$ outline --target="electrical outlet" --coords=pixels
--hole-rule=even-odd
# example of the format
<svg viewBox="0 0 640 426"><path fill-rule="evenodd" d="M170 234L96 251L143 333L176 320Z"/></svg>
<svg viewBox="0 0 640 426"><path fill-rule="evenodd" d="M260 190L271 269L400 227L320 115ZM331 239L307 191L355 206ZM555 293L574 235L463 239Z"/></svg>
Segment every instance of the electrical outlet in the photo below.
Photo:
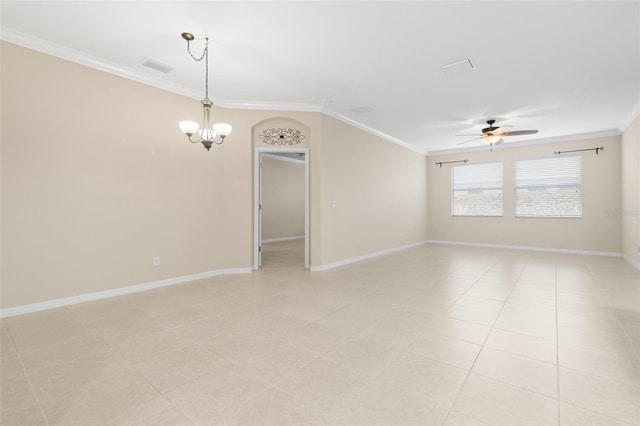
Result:
<svg viewBox="0 0 640 426"><path fill-rule="evenodd" d="M154 257L152 262L154 267L156 267L160 266L160 257Z"/></svg>

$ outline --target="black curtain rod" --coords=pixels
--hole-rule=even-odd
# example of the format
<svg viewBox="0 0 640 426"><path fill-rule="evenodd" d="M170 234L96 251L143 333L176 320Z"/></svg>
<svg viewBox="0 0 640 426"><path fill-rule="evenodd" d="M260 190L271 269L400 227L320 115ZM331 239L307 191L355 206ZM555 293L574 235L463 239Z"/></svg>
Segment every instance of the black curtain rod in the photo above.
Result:
<svg viewBox="0 0 640 426"><path fill-rule="evenodd" d="M565 153L579 152L588 151L595 151L597 156L598 153L599 155L599 151L606 149L603 147L595 147L597 148L583 149L576 150L562 151L555 151L554 154L559 155Z"/></svg>
<svg viewBox="0 0 640 426"><path fill-rule="evenodd" d="M441 168L443 164L457 163L462 162L466 163L470 160L467 159L463 159L465 160L458 160L442 162L436 162L435 164L440 166Z"/></svg>

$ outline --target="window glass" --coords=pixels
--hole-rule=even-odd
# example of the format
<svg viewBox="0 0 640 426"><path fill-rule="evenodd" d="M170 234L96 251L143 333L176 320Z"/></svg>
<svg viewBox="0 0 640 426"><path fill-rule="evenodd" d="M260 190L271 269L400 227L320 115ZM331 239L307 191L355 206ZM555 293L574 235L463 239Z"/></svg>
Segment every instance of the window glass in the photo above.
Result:
<svg viewBox="0 0 640 426"><path fill-rule="evenodd" d="M503 162L498 162L464 165L452 167L452 216L503 216Z"/></svg>
<svg viewBox="0 0 640 426"><path fill-rule="evenodd" d="M577 218L582 217L581 164L581 156L568 156L522 160L515 161L515 211L517 217L562 217Z"/></svg>

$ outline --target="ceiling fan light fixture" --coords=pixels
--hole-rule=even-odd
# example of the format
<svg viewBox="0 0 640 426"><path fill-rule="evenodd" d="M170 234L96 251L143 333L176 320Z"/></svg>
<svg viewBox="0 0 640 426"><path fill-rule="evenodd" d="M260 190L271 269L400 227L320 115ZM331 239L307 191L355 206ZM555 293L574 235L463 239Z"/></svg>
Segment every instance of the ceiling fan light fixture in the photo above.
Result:
<svg viewBox="0 0 640 426"><path fill-rule="evenodd" d="M498 127L494 126L495 119L486 120L488 127L482 129L482 134L474 138L457 144L460 145L480 139L487 144L493 147L493 145L498 144L503 142L503 137L508 136L515 136L537 134L539 130L525 130L511 131L506 128L513 126L509 125L505 125ZM474 136L471 134L461 134L457 136Z"/></svg>
<svg viewBox="0 0 640 426"><path fill-rule="evenodd" d="M488 136L484 136L482 137L482 141L489 145L493 145L499 142L501 138L501 135L490 135Z"/></svg>

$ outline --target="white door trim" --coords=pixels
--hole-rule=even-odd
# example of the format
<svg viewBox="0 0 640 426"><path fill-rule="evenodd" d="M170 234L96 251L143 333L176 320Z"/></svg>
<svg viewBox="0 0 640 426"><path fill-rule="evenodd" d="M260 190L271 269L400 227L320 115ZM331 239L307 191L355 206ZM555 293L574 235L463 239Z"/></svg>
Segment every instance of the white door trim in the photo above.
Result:
<svg viewBox="0 0 640 426"><path fill-rule="evenodd" d="M260 216L259 205L260 207L261 177L260 160L262 154L275 153L304 153L305 155L305 218L305 253L304 260L306 269L310 269L310 250L309 227L310 222L309 217L310 195L309 148L255 148L254 163L254 195L253 212L254 222L253 263L253 269L258 270L260 266L259 264L260 254L259 250L260 246L261 233L260 226Z"/></svg>

